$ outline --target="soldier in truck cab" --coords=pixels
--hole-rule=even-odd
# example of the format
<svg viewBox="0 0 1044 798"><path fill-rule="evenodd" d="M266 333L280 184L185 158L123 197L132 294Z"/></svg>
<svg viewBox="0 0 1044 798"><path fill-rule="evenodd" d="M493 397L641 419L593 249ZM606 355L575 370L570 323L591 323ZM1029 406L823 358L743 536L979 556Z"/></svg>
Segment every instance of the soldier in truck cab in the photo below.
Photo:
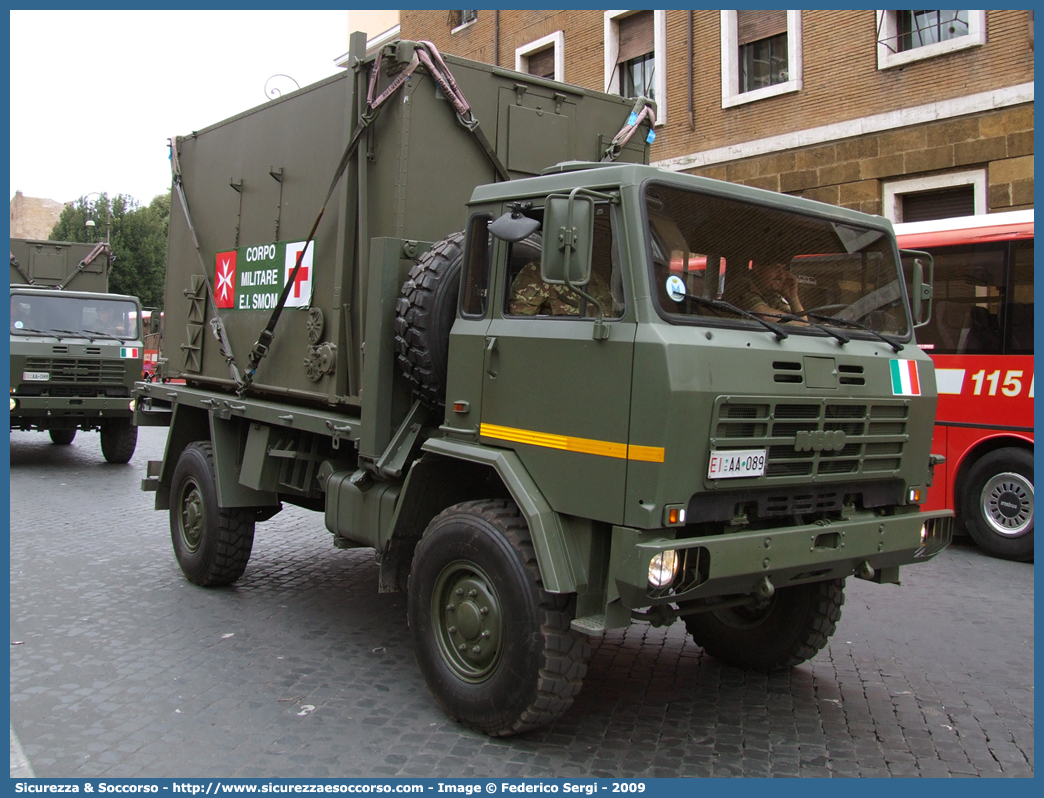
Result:
<svg viewBox="0 0 1044 798"><path fill-rule="evenodd" d="M585 285L579 286L584 293L597 300L598 307L565 285L551 285L544 282L541 276L541 252L542 240L539 234L534 234L512 245L511 256L513 277L510 288L507 311L509 315L533 316L538 315L595 317L599 307L606 318L618 317L622 308L622 288L614 293L619 298L615 301L611 286L614 270L610 254L611 234L607 219L598 217L595 227L595 242L590 279ZM516 274L519 262L525 264Z"/></svg>
<svg viewBox="0 0 1044 798"><path fill-rule="evenodd" d="M804 311L799 294L797 278L790 271L789 264L783 261L764 260L760 262L755 261L749 270L734 275L729 269L723 299L740 308L764 317L767 321L783 321L773 314L784 313L802 315Z"/></svg>
<svg viewBox="0 0 1044 798"><path fill-rule="evenodd" d="M97 318L97 331L112 335L122 335L126 330L122 324L122 320L117 317L112 308L106 305L102 305L96 310Z"/></svg>

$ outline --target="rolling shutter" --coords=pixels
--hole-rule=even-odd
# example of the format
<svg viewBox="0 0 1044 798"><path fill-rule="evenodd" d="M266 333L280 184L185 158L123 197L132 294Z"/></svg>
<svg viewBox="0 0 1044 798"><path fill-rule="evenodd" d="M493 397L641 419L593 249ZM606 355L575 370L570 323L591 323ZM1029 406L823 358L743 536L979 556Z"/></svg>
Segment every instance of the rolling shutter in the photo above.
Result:
<svg viewBox="0 0 1044 798"><path fill-rule="evenodd" d="M781 34L787 33L787 10L738 10L737 15L737 30L738 42L740 46Z"/></svg>
<svg viewBox="0 0 1044 798"><path fill-rule="evenodd" d="M623 63L638 57L654 51L654 38L653 11L642 11L620 19L618 25L619 50L617 59L617 63Z"/></svg>

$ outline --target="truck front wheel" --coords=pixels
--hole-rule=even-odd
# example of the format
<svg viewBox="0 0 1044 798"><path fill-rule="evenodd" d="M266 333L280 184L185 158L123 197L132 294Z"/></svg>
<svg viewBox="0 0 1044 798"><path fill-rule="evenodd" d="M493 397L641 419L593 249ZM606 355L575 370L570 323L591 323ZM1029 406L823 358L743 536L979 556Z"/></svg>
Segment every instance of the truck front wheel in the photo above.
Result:
<svg viewBox="0 0 1044 798"><path fill-rule="evenodd" d="M514 735L553 722L566 711L581 688L590 649L585 638L569 629L574 614L569 596L547 593L543 588L528 528L514 502L501 500L473 501L449 507L430 523L416 549L409 580L408 613L418 661L430 691L453 719L492 736Z"/></svg>
<svg viewBox="0 0 1044 798"><path fill-rule="evenodd" d="M53 429L49 431L49 435L52 442L57 445L70 445L76 436L77 430L73 429Z"/></svg>
<svg viewBox="0 0 1044 798"><path fill-rule="evenodd" d="M835 630L844 600L844 578L777 589L765 605L758 607L735 607L698 613L685 617L686 628L694 641L713 657L729 665L760 670L773 670L793 667L811 658L823 648Z"/></svg>
<svg viewBox="0 0 1044 798"><path fill-rule="evenodd" d="M189 581L202 586L214 586L232 584L243 574L250 556L254 534L255 512L249 508L222 508L218 506L216 476L212 446L209 442L195 442L184 448L174 472L171 486L170 523L173 547L180 567Z"/></svg>
<svg viewBox="0 0 1044 798"><path fill-rule="evenodd" d="M102 454L108 463L122 464L127 463L132 457L136 447L138 428L132 424L130 419L111 419L102 423L100 433Z"/></svg>
<svg viewBox="0 0 1044 798"><path fill-rule="evenodd" d="M1009 560L1026 561L1034 558L1034 489L1033 485L1034 469L1033 454L1026 450L1015 448L1002 448L985 455L972 466L962 484L961 499L961 515L968 532L980 548L991 555Z"/></svg>

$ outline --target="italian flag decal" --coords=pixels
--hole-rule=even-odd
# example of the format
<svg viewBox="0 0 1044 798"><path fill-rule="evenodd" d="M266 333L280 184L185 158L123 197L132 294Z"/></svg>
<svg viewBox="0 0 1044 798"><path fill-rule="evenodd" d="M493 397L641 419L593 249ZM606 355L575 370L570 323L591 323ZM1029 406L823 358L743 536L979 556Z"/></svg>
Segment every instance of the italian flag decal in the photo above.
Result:
<svg viewBox="0 0 1044 798"><path fill-rule="evenodd" d="M916 396L921 394L918 371L917 362L913 360L903 360L895 359L890 361L890 366L893 395Z"/></svg>
<svg viewBox="0 0 1044 798"><path fill-rule="evenodd" d="M136 347L121 347L120 353L121 358L137 358L141 356L141 350Z"/></svg>

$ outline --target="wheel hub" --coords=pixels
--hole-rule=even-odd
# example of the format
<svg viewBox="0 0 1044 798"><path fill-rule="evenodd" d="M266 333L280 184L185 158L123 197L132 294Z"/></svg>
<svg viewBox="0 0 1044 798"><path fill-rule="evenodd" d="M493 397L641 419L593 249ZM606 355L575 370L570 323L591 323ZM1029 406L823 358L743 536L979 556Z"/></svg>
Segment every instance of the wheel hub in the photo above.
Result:
<svg viewBox="0 0 1044 798"><path fill-rule="evenodd" d="M1032 528L1034 499L1033 486L1022 474L1008 472L994 476L984 485L981 495L983 515L992 530L999 535L1014 538L1025 534Z"/></svg>
<svg viewBox="0 0 1044 798"><path fill-rule="evenodd" d="M188 483L184 491L181 502L180 524L182 537L189 551L197 551L202 537L203 510L201 493L195 483Z"/></svg>
<svg viewBox="0 0 1044 798"><path fill-rule="evenodd" d="M454 562L445 568L436 583L433 599L432 614L433 626L444 661L465 681L478 682L487 678L499 662L501 651L501 615L498 597L487 576L474 563Z"/></svg>

